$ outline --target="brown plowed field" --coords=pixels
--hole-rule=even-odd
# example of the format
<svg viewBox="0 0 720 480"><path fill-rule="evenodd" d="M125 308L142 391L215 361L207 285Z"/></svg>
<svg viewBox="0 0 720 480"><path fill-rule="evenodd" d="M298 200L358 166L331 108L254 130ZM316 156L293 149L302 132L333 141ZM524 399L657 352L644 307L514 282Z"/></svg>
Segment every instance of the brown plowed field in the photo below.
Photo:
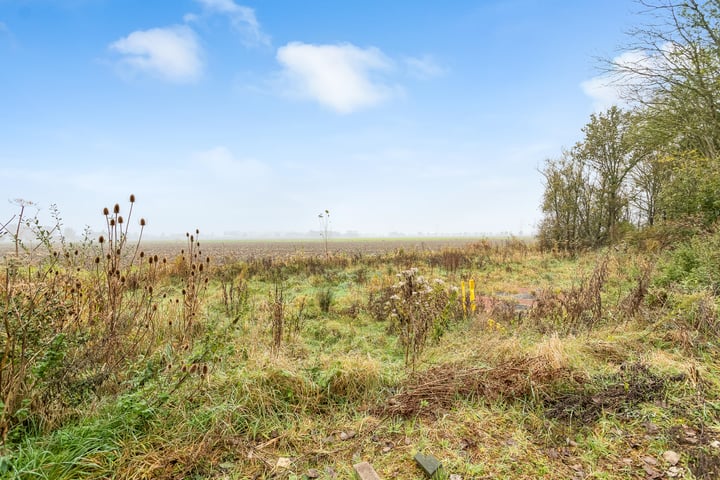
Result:
<svg viewBox="0 0 720 480"><path fill-rule="evenodd" d="M202 256L208 255L218 261L267 256L284 257L297 254L316 255L324 254L324 245L323 241L306 240L212 240L201 241ZM399 249L410 250L437 250L450 247L462 247L478 241L478 238L428 238L424 239L416 238L395 238L391 239L368 239L356 240L346 239L330 241L328 247L329 253L357 254L379 254L393 252ZM143 249L146 253L161 256L169 257L179 254L180 250L187 247L187 243L179 241L166 242L148 241L143 243Z"/></svg>

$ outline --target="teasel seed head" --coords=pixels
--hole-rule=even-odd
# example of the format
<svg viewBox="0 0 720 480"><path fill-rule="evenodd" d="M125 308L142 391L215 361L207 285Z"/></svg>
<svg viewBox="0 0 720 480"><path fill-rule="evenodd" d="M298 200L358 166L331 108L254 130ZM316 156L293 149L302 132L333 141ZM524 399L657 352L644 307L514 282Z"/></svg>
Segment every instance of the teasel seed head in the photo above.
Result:
<svg viewBox="0 0 720 480"><path fill-rule="evenodd" d="M120 212L120 208L119 204L116 203L114 206L113 211L116 215L117 214Z"/></svg>
<svg viewBox="0 0 720 480"><path fill-rule="evenodd" d="M122 216L119 216L118 219L118 223L121 224L125 221L124 220Z"/></svg>
<svg viewBox="0 0 720 480"><path fill-rule="evenodd" d="M129 198L130 203L134 203L135 201L135 195L133 194L131 194Z"/></svg>
<svg viewBox="0 0 720 480"><path fill-rule="evenodd" d="M106 206L104 209L103 207L103 215L107 216L108 214L109 216L109 210Z"/></svg>
<svg viewBox="0 0 720 480"><path fill-rule="evenodd" d="M203 364L202 371L203 376L208 374L208 368L207 364Z"/></svg>
<svg viewBox="0 0 720 480"><path fill-rule="evenodd" d="M95 264L99 264L100 262L100 257L98 256L96 257L95 258Z"/></svg>
<svg viewBox="0 0 720 480"><path fill-rule="evenodd" d="M141 251L139 254L140 258L144 258L145 254L144 251Z"/></svg>
<svg viewBox="0 0 720 480"><path fill-rule="evenodd" d="M141 218L140 221L140 226L143 227L146 225L146 221L145 218Z"/></svg>
<svg viewBox="0 0 720 480"><path fill-rule="evenodd" d="M187 366L185 365L183 365L182 370L183 373L186 373L187 371Z"/></svg>
<svg viewBox="0 0 720 480"><path fill-rule="evenodd" d="M110 221L110 226L114 227L116 223L114 218L113 217Z"/></svg>
<svg viewBox="0 0 720 480"><path fill-rule="evenodd" d="M197 366L196 364L192 364L190 368L190 372L191 374L196 372L197 368Z"/></svg>
<svg viewBox="0 0 720 480"><path fill-rule="evenodd" d="M158 260L158 256L156 253L153 257L154 262L156 262L157 264Z"/></svg>

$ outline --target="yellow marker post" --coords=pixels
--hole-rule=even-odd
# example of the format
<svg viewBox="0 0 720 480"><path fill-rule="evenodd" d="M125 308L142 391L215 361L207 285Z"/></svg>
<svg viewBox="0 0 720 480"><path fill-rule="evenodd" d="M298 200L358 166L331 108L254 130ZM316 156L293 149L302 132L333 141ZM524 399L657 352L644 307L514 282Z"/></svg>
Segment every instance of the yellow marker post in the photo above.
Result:
<svg viewBox="0 0 720 480"><path fill-rule="evenodd" d="M476 306L475 297L475 283L474 279L471 278L469 281L469 292L470 308L472 313L475 313L477 305Z"/></svg>

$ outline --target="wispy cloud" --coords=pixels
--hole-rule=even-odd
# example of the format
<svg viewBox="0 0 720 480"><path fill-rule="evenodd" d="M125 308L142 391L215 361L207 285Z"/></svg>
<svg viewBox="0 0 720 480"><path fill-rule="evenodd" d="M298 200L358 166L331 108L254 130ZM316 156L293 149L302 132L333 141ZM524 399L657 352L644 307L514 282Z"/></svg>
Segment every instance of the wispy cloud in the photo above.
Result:
<svg viewBox="0 0 720 480"><path fill-rule="evenodd" d="M132 192L139 198L142 215L149 219L151 234L168 233L197 226L202 230L211 229L219 233L233 225L226 214L217 214L221 209L238 211L245 206L257 207L257 199L272 190L269 186L273 172L267 164L252 158L243 158L227 147L220 145L208 149L184 154L170 167L148 163L139 176L137 165L109 166L99 163L90 166L70 168L59 166L48 167L28 166L31 162L18 158L0 157L0 181L9 185L5 196L27 198L45 207L59 202L66 224L76 229L88 223L94 228L101 226L99 211L109 202L118 201ZM216 221L220 217L225 219L220 222ZM69 212L63 207L71 207Z"/></svg>
<svg viewBox="0 0 720 480"><path fill-rule="evenodd" d="M202 51L194 31L186 26L173 26L169 27L135 31L109 45L109 49L123 56L118 63L124 72L137 73L144 73L168 81L182 83L195 81L201 76L203 68Z"/></svg>
<svg viewBox="0 0 720 480"><path fill-rule="evenodd" d="M611 62L618 67L613 71L583 81L580 85L584 93L592 99L594 111L603 111L614 105L626 106L628 102L625 93L629 90L633 89L642 84L643 80L643 72L647 72L658 67L663 60L661 55L652 55L642 50L630 50L614 58ZM666 44L661 48L672 48L670 44Z"/></svg>
<svg viewBox="0 0 720 480"><path fill-rule="evenodd" d="M299 42L292 42L278 49L276 57L283 68L281 75L282 82L285 93L298 97L313 100L337 112L345 114L361 109L377 105L398 94L401 90L396 86L390 85L380 75L393 69L394 63L378 49L372 47L363 49L349 43L333 45L316 45Z"/></svg>
<svg viewBox="0 0 720 480"><path fill-rule="evenodd" d="M267 165L254 159L239 159L227 148L223 146L218 146L205 151L197 152L193 155L193 168L215 177L219 180L223 180L235 182L240 181L246 181L256 179L263 177L269 173L269 169Z"/></svg>
<svg viewBox="0 0 720 480"><path fill-rule="evenodd" d="M270 45L270 37L263 32L253 9L249 7L236 4L233 0L195 0L202 6L205 13L224 15L228 17L234 29L242 35L244 43L249 46L260 45ZM194 21L198 19L197 15L189 14L185 16L185 21Z"/></svg>
<svg viewBox="0 0 720 480"><path fill-rule="evenodd" d="M0 38L1 40L3 36L4 37L9 41L11 46L15 46L15 40L14 36L12 32L9 28L4 22L0 21Z"/></svg>
<svg viewBox="0 0 720 480"><path fill-rule="evenodd" d="M424 79L436 77L446 74L446 69L439 65L433 57L429 55L425 55L421 57L405 57L404 62L410 74L418 78Z"/></svg>

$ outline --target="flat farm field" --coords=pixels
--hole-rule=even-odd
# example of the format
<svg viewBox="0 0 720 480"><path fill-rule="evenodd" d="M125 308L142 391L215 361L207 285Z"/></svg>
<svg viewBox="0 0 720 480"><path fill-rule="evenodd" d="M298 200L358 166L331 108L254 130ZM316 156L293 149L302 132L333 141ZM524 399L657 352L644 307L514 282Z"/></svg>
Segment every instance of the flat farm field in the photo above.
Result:
<svg viewBox="0 0 720 480"><path fill-rule="evenodd" d="M296 239L278 240L201 240L201 249L204 255L210 256L214 262L222 263L260 257L270 257L281 258L300 254L307 255L322 255L325 251L325 243L321 240ZM399 250L410 251L435 251L447 248L462 248L486 239L467 237L443 237L433 238L409 237L405 238L388 238L332 239L328 242L328 252L333 254L362 255L370 255L391 253ZM168 258L178 254L187 244L181 240L143 242L143 248L146 253ZM501 243L505 240L499 237L489 241Z"/></svg>

